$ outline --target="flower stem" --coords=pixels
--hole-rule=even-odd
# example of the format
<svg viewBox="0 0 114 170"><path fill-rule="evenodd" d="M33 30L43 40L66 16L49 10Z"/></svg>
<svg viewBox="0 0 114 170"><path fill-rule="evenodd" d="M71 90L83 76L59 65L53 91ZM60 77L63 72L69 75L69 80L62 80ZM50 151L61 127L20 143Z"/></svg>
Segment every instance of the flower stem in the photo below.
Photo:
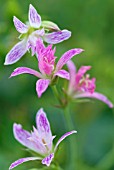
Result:
<svg viewBox="0 0 114 170"><path fill-rule="evenodd" d="M76 136L75 135L71 136L70 136L68 144L69 152L68 156L69 154L68 163L69 161L69 165L68 168L67 166L68 170L75 170L76 169L77 155L77 149L76 140ZM70 130L68 131L74 130L74 126L72 121L71 116L69 109L69 106L68 106L64 109L64 113L67 125L67 131Z"/></svg>
<svg viewBox="0 0 114 170"><path fill-rule="evenodd" d="M60 104L61 102L60 96L57 90L56 85L55 85L51 86L51 87L55 96L59 102Z"/></svg>
<svg viewBox="0 0 114 170"><path fill-rule="evenodd" d="M73 135L71 136L70 137L68 143L68 162L67 169L70 170L75 170L76 166L77 158L77 148L76 141L76 137L77 136ZM53 86L51 86L54 94L55 96L58 100L62 107L61 108L63 109L65 118L66 119L65 123L66 121L66 131L76 130L74 128L74 127L71 116L69 108L69 106L68 102L64 103L62 103L62 101L55 85ZM66 97L66 102L67 100L67 95Z"/></svg>
<svg viewBox="0 0 114 170"><path fill-rule="evenodd" d="M104 169L110 169L114 164L114 144L113 147L104 157L97 165L96 167Z"/></svg>

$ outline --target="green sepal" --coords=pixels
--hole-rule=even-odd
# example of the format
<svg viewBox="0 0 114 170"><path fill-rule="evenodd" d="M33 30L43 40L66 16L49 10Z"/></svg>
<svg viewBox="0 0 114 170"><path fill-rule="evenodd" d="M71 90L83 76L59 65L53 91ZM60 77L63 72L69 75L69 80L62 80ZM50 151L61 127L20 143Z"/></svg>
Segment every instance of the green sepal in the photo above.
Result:
<svg viewBox="0 0 114 170"><path fill-rule="evenodd" d="M45 29L50 30L54 30L59 31L60 30L58 26L56 26L58 25L50 21L42 21L42 25L41 26Z"/></svg>

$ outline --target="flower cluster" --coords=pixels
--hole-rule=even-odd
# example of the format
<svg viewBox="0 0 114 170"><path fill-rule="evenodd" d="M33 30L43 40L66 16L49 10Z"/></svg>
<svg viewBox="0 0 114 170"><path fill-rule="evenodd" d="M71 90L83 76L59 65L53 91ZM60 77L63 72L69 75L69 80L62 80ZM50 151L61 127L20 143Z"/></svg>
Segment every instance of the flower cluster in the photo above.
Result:
<svg viewBox="0 0 114 170"><path fill-rule="evenodd" d="M18 37L21 41L15 45L7 55L5 61L5 65L8 65L17 62L30 48L32 52L32 55L34 55L36 51L36 42L39 37L43 39L46 42L52 44L56 44L61 42L67 39L71 36L71 32L67 30L60 30L58 26L54 23L49 21L41 21L41 17L37 12L35 8L30 4L29 8L29 12L28 16L29 22L26 23L28 24L25 24L18 19L18 18L14 16L13 20L16 30L22 34ZM50 34L50 31L54 31L52 32ZM48 30L48 34L47 32Z"/></svg>
<svg viewBox="0 0 114 170"><path fill-rule="evenodd" d="M57 63L56 65L55 62L56 57L54 56L55 50L52 49L52 45L50 45L47 47L45 47L42 40L40 39L39 38L36 44L36 53L38 61L38 64L40 72L34 70L30 68L24 67L20 67L14 70L10 77L16 76L20 74L25 74L25 73L34 75L35 76L39 78L41 78L37 81L36 86L36 90L39 98L40 96L41 98L42 93L46 90L49 85L50 84L52 83L56 76L58 76L62 78L69 79L69 73L65 70L61 68L69 61L67 60L69 60L74 56L81 53L83 50L78 48L70 50L63 54L62 56Z"/></svg>
<svg viewBox="0 0 114 170"><path fill-rule="evenodd" d="M108 100L106 96L95 91L96 86L95 83L96 79L94 78L90 79L90 75L85 73L92 68L89 66L82 66L77 72L75 66L71 59L75 56L79 54L85 50L78 48L71 49L63 54L57 63L55 53L56 49L53 45L61 42L70 38L71 32L67 30L62 30L54 23L50 21L41 21L41 17L33 6L30 4L29 8L28 21L26 24L22 22L16 17L13 18L15 29L21 34L19 37L20 41L12 48L6 56L5 65L13 64L19 60L26 52L31 50L31 56L35 55L37 59L38 63L38 71L27 67L19 67L14 70L10 76L13 77L22 74L30 74L36 76L38 79L36 83L36 91L39 98L41 97L44 92L45 92L49 85L51 86L56 85L56 79L59 77L65 79L65 81L68 81L68 88L63 90L68 95L66 104L72 100L67 100L71 98L74 100L81 98L95 98L104 102L111 108L113 107L113 104ZM36 116L36 127L38 128L33 127L33 131L30 133L22 128L23 127L19 124L14 123L13 127L13 131L15 139L30 150L34 152L38 156L32 157L22 158L12 163L9 169L12 169L22 163L33 160L41 160L42 164L48 165L49 167L54 157L54 155L60 142L68 136L76 132L75 130L65 133L58 141L54 148L53 145L53 140L56 136L52 136L52 131L51 133L50 125L45 113L42 108L38 112ZM67 64L68 69L66 70L62 67ZM43 44L46 42L47 45Z"/></svg>

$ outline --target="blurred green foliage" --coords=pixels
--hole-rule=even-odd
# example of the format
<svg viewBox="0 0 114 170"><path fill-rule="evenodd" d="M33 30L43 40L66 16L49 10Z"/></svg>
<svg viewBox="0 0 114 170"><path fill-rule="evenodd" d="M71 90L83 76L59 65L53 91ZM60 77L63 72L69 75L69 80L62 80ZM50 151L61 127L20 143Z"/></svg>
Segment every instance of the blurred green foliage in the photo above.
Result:
<svg viewBox="0 0 114 170"><path fill-rule="evenodd" d="M56 56L60 57L64 52L72 48L77 47L85 49L84 53L74 58L73 60L76 64L78 69L82 65L92 65L92 69L90 72L91 76L97 77L97 91L98 91L108 96L114 104L114 35L114 0L65 0L23 0L6 0L4 1L0 0L0 170L7 170L10 164L17 159L23 157L28 156L28 154L18 142L13 138L12 126L14 122L22 124L25 129L31 130L32 125L35 124L35 114L39 108L43 107L46 112L51 124L53 134L57 134L57 138L55 141L66 131L64 117L62 111L58 108L53 107L57 104L50 87L40 100L38 99L35 90L36 78L29 75L24 75L9 79L8 78L14 69L19 66L28 66L37 70L37 61L35 57L31 57L28 52L20 61L13 65L7 66L3 66L6 53L13 47L14 44L18 42L18 34L13 25L13 20L12 22L13 15L15 15L24 22L27 20L28 10L29 4L32 3L44 19L50 20L58 24L62 29L66 28L72 31L72 36L69 40L57 45ZM113 110L109 109L105 104L99 101L93 101L89 103L78 103L72 104L71 111L71 115L75 125L75 129L78 130L77 138L78 154L78 159L76 163L76 170L114 170L114 115ZM67 140L62 143L56 156L56 158L64 170L67 161L66 144ZM17 170L21 170L33 168L37 168L41 165L36 161L26 163L17 167Z"/></svg>

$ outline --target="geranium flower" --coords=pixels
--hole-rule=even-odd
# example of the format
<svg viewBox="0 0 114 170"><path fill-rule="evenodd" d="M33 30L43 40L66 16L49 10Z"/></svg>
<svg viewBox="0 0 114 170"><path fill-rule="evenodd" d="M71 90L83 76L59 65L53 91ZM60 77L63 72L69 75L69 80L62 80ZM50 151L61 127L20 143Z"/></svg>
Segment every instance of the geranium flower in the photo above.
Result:
<svg viewBox="0 0 114 170"><path fill-rule="evenodd" d="M10 170L19 165L25 162L35 160L41 160L42 164L48 165L49 167L54 157L54 155L60 143L68 136L72 134L78 132L74 130L66 133L59 139L54 148L53 147L53 140L55 137L56 136L52 136L52 133L50 128L50 124L46 116L46 114L43 110L42 108L37 112L36 119L36 127L38 128L33 127L33 132L29 133L28 131L22 129L22 126L19 124L14 123L13 127L13 131L15 139L23 145L29 149L35 152L39 156L32 157L22 158L18 160L11 164L10 168L9 168Z"/></svg>
<svg viewBox="0 0 114 170"><path fill-rule="evenodd" d="M20 67L15 69L13 73L12 73L10 77L16 76L20 74L25 74L25 73L34 75L35 76L39 78L41 78L37 81L36 86L36 90L39 98L40 96L41 98L42 93L45 92L49 85L50 84L55 80L56 76L58 76L62 78L69 79L69 73L65 70L61 68L69 61L67 60L69 60L74 56L81 53L83 50L79 48L72 49L63 54L56 65L55 67L55 61L56 57L54 56L55 50L52 49L52 45L50 45L47 47L45 47L42 40L40 39L38 39L36 47L36 51L38 60L38 64L40 72L34 70L26 67Z"/></svg>
<svg viewBox="0 0 114 170"><path fill-rule="evenodd" d="M18 19L18 18L14 16L13 20L14 24L15 27L18 32L21 33L20 37L19 37L21 41L14 46L11 50L6 56L5 63L3 64L7 65L12 64L16 62L31 48L32 52L32 56L33 55L35 54L36 44L38 37L42 37L43 40L48 43L52 44L56 44L61 42L67 39L71 36L71 32L67 30L63 30L61 31L58 26L54 23L49 21L41 21L41 17L37 12L35 8L30 4L29 9L28 17L29 21L27 24L25 24ZM52 33L49 33L49 31L52 31ZM48 33L45 33L45 29L46 31Z"/></svg>
<svg viewBox="0 0 114 170"><path fill-rule="evenodd" d="M68 61L67 64L69 71L70 75L70 79L69 84L68 92L67 92L69 96L71 96L73 98L95 98L99 100L100 100L105 103L111 108L113 107L113 105L107 98L107 97L100 93L96 92L95 91L96 86L95 83L96 79L94 78L90 79L90 75L88 74L85 75L86 72L91 69L91 66L82 66L76 73L76 69L74 63L72 61Z"/></svg>

